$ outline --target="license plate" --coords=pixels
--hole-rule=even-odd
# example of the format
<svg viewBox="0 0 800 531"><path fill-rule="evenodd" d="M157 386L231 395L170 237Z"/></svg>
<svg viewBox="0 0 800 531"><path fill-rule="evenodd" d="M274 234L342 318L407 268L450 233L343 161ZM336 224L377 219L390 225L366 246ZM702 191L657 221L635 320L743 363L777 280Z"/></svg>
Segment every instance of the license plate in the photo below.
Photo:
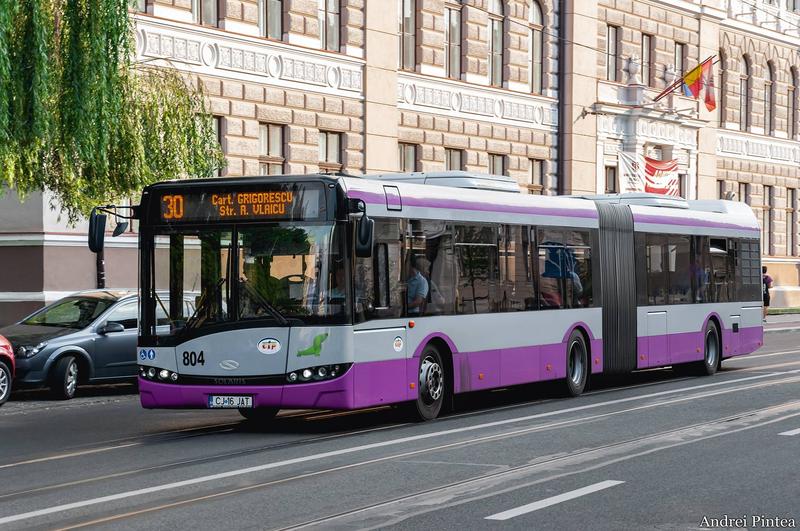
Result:
<svg viewBox="0 0 800 531"><path fill-rule="evenodd" d="M250 396L237 396L215 395L208 395L208 408L253 408L253 398Z"/></svg>

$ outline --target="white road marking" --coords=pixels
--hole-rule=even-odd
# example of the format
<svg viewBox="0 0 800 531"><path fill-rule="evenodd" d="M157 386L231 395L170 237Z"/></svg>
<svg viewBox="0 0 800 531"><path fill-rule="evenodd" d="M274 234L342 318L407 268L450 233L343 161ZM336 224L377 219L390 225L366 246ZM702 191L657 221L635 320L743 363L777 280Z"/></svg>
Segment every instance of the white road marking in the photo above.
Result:
<svg viewBox="0 0 800 531"><path fill-rule="evenodd" d="M771 328L764 328L764 333L776 332L793 331L798 330L798 327L794 326L794 327Z"/></svg>
<svg viewBox="0 0 800 531"><path fill-rule="evenodd" d="M790 436L799 435L800 433L800 428L799 428L797 429L796 429L780 433L779 434L779 435Z"/></svg>
<svg viewBox="0 0 800 531"><path fill-rule="evenodd" d="M774 352L759 354L751 355L735 356L730 358L726 358L725 361L745 360L783 355L791 354L800 353L800 350L790 350Z"/></svg>
<svg viewBox="0 0 800 531"><path fill-rule="evenodd" d="M624 481L608 480L585 487L554 496L512 509L491 515L484 519L489 520L504 521L525 514L532 512L560 503L571 500L624 483Z"/></svg>
<svg viewBox="0 0 800 531"><path fill-rule="evenodd" d="M776 372L658 392L590 404L468 426L443 430L367 444L238 469L114 494L12 515L0 518L0 525L6 524L61 512L174 489L201 484L263 471L286 467L374 449L400 445L407 443L455 434L472 432L479 430L597 408L701 389L705 389L735 383L800 373L800 369L790 371ZM684 396L674 400L680 402L692 399Z"/></svg>

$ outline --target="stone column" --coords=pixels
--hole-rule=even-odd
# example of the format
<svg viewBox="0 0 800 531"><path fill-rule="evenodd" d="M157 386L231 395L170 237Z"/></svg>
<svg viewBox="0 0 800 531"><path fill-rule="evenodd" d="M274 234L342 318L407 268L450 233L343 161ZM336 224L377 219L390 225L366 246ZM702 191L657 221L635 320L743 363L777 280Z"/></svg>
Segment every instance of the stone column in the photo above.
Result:
<svg viewBox="0 0 800 531"><path fill-rule="evenodd" d="M717 129L721 102L717 100L717 108L713 111L708 111L703 100L706 92L702 92L699 104L698 118L707 122L707 126L698 129L697 163L696 168L696 199L716 199L717 193L717 159L716 155L717 137ZM700 61L712 55L718 56L720 45L719 25L721 20L725 15L724 11L718 11L707 5L700 17L699 31ZM714 67L714 74L718 73L721 65L717 63ZM718 83L717 78L714 83Z"/></svg>
<svg viewBox="0 0 800 531"><path fill-rule="evenodd" d="M566 0L563 4L566 11L566 26L563 30L563 36L567 41L566 52L560 66L565 72L564 102L565 110L563 123L559 123L559 127L563 128L565 141L563 148L564 166L564 174L558 177L564 181L564 192L570 194L595 193L597 189L597 117L591 114L582 114L584 109L590 110L592 106L597 100L597 88L598 66L601 60L600 53L594 50L597 46L598 24L597 15L598 3L582 0Z"/></svg>
<svg viewBox="0 0 800 531"><path fill-rule="evenodd" d="M398 27L398 13L396 8L387 9L386 2L365 2L366 18L366 59L364 91L365 99L365 164L367 173L396 172L399 166L397 147L399 112L397 108Z"/></svg>

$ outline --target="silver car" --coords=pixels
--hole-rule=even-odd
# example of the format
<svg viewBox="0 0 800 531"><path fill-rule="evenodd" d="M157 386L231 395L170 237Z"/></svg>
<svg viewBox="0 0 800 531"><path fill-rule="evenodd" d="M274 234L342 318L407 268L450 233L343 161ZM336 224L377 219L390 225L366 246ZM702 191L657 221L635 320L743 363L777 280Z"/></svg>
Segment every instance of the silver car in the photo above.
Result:
<svg viewBox="0 0 800 531"><path fill-rule="evenodd" d="M46 306L16 324L0 328L0 332L12 343L16 357L16 370L15 385L22 387L48 386L56 398L69 399L73 397L79 384L102 382L135 378L137 374L136 350L138 331L138 296L135 290L93 290L79 292Z"/></svg>

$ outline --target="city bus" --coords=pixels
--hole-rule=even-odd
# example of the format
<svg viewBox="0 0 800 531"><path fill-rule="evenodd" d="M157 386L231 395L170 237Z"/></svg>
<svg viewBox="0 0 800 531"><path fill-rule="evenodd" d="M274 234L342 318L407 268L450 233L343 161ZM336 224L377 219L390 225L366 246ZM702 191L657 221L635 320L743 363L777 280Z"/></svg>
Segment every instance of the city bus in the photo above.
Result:
<svg viewBox="0 0 800 531"><path fill-rule="evenodd" d="M421 421L436 418L459 394L552 380L569 396L581 395L591 376L678 365L699 374L713 375L724 359L754 352L763 344L759 225L748 205L729 201L693 201L638 193L587 197L523 195L512 179L464 172L441 172L367 176L315 175L188 180L157 183L146 188L133 216L139 220L140 256L140 332L137 351L141 405L146 408L232 408L250 420L267 421L281 409L353 409L402 403Z"/></svg>

